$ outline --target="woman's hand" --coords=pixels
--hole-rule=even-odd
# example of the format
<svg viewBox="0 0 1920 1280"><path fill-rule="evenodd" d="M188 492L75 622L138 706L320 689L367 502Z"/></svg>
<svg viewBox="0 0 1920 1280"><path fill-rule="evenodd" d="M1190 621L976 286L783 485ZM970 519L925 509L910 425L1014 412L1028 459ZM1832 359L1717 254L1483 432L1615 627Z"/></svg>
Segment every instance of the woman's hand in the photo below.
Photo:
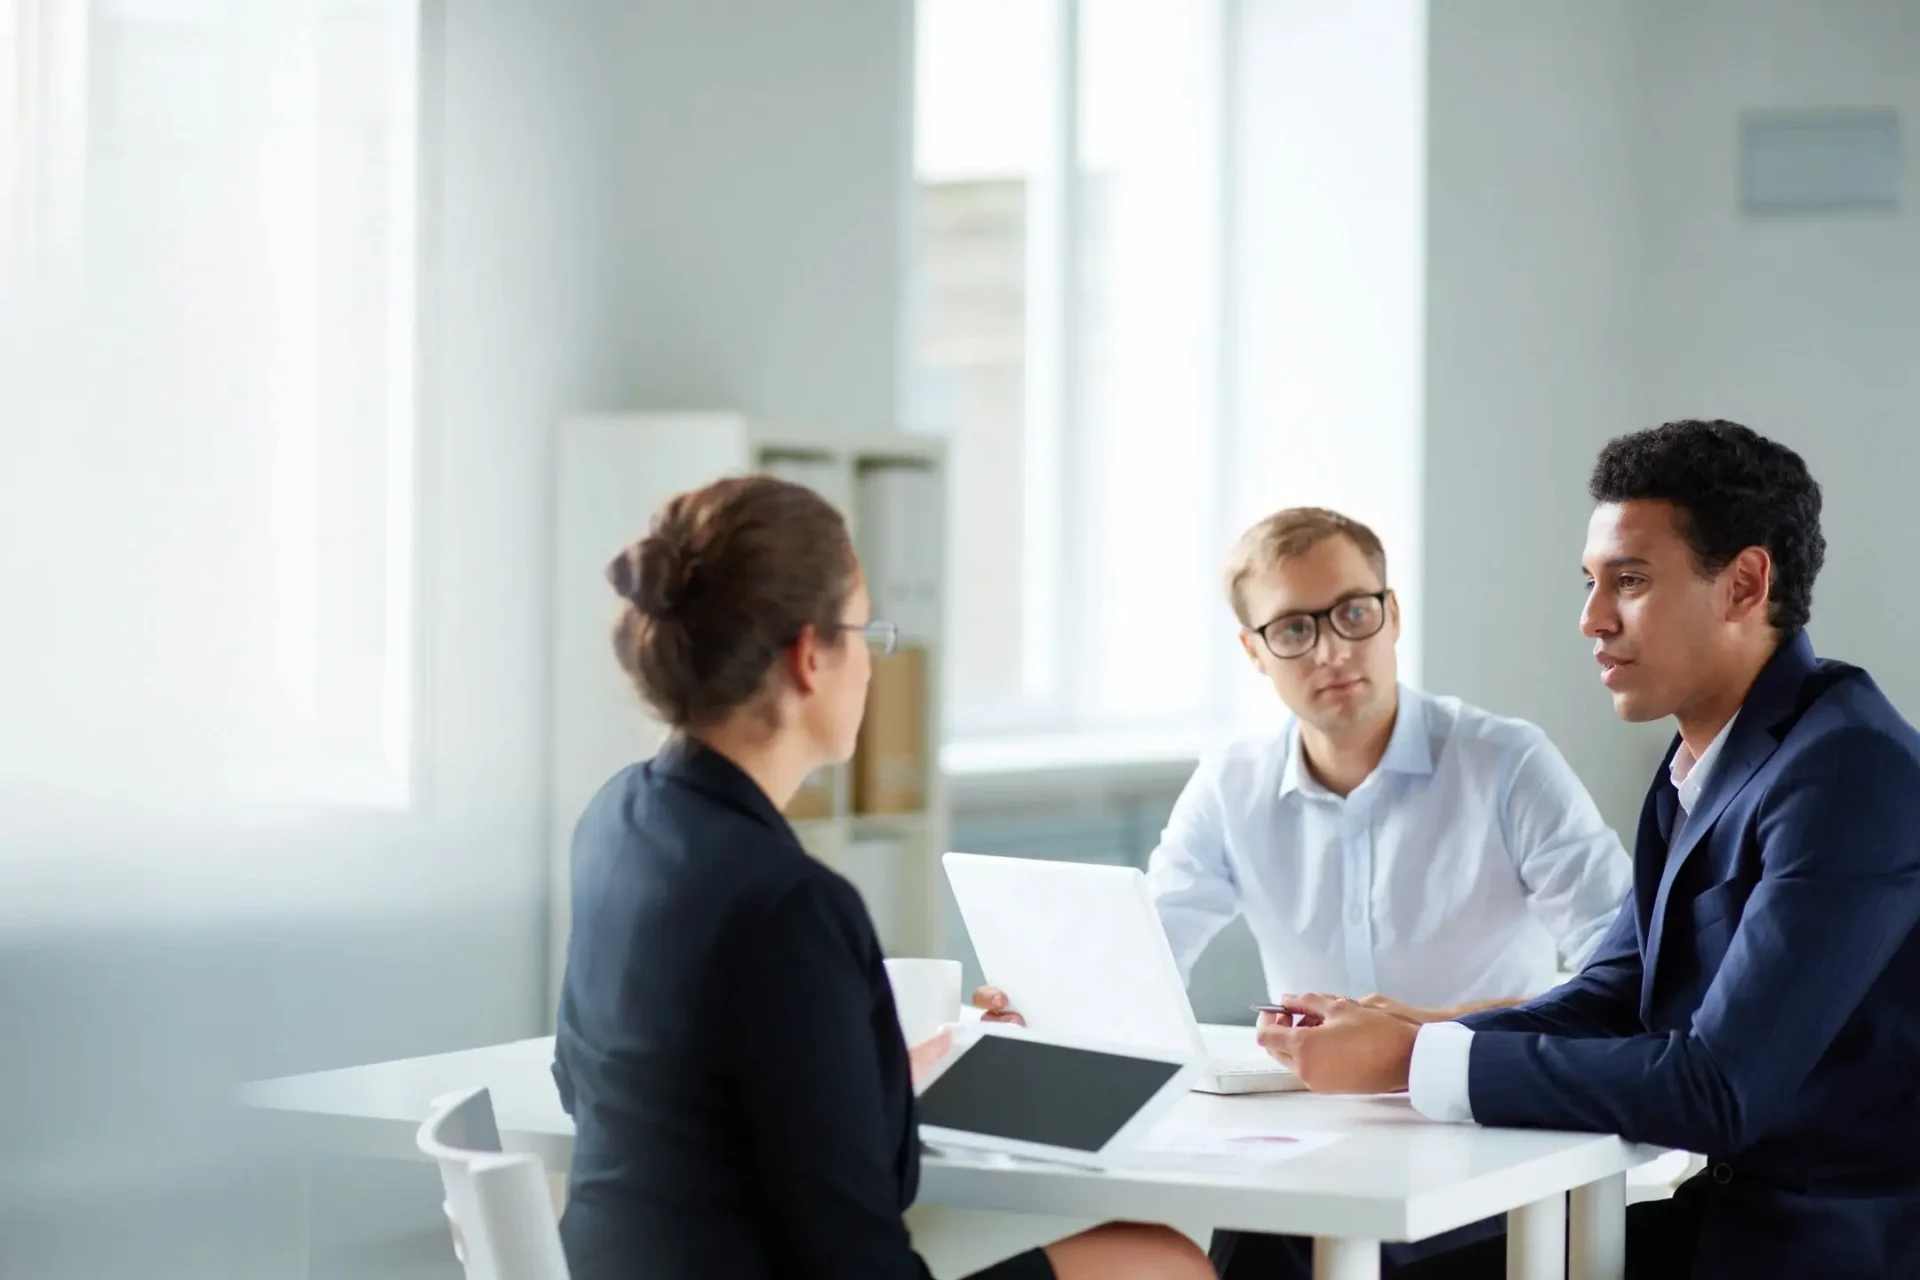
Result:
<svg viewBox="0 0 1920 1280"><path fill-rule="evenodd" d="M1002 1022L1025 1026L1025 1019L1011 1008L1008 996L998 988L984 985L974 993L972 1004L984 1011L982 1020L988 1022Z"/></svg>
<svg viewBox="0 0 1920 1280"><path fill-rule="evenodd" d="M952 1028L943 1028L932 1037L918 1045L910 1047L909 1056L912 1080L917 1085L931 1068L944 1059L953 1047Z"/></svg>

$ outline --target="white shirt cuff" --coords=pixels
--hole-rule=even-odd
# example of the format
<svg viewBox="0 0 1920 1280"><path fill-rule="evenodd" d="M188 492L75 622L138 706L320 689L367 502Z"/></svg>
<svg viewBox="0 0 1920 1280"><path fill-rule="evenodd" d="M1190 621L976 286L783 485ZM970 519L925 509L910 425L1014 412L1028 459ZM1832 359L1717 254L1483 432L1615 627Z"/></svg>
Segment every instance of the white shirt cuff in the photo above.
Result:
<svg viewBox="0 0 1920 1280"><path fill-rule="evenodd" d="M1469 1066L1473 1031L1459 1022L1441 1022L1423 1025L1417 1033L1409 1070L1409 1092L1412 1105L1423 1117L1440 1122L1469 1123L1473 1121L1469 1090Z"/></svg>

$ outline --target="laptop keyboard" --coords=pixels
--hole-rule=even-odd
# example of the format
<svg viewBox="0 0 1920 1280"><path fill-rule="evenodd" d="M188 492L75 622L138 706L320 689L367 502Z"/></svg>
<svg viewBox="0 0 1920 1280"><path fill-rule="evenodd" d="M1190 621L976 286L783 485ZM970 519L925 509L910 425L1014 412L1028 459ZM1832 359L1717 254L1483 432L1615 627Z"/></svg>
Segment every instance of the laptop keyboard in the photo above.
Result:
<svg viewBox="0 0 1920 1280"><path fill-rule="evenodd" d="M1269 1056L1261 1054L1257 1056L1239 1056L1227 1058L1214 1058L1210 1060L1209 1067L1212 1073L1218 1076L1232 1076L1261 1075L1286 1071L1282 1065Z"/></svg>

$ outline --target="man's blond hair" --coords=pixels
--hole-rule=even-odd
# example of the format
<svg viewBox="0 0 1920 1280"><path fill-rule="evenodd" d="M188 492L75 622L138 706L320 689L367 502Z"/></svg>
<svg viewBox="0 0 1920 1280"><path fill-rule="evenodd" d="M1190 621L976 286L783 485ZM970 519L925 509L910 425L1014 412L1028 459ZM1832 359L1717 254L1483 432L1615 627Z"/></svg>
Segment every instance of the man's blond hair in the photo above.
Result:
<svg viewBox="0 0 1920 1280"><path fill-rule="evenodd" d="M1383 589L1386 585L1386 556L1380 540L1370 528L1356 520L1329 509L1313 507L1294 507L1275 512L1250 527L1239 539L1228 559L1225 582L1228 600L1242 626L1256 625L1247 615L1241 589L1248 578L1335 537L1347 537L1363 553L1379 577Z"/></svg>

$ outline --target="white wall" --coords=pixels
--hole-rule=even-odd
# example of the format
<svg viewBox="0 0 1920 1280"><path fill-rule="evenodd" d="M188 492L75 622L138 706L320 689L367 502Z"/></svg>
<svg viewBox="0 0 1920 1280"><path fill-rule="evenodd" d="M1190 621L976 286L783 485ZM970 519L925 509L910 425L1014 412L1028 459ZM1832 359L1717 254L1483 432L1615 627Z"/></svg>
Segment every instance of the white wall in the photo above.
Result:
<svg viewBox="0 0 1920 1280"><path fill-rule="evenodd" d="M1425 649L1427 687L1542 724L1628 839L1658 746L1614 721L1577 628L1588 472L1603 441L1648 421L1636 360L1640 323L1635 8L1561 0L1515 6L1498 0L1449 0L1430 6L1429 95Z"/></svg>
<svg viewBox="0 0 1920 1280"><path fill-rule="evenodd" d="M892 427L897 419L904 236L911 157L912 5L866 0L647 0L615 6L614 100L609 159L617 217L614 269L621 288L622 402L581 408L720 408L827 426Z"/></svg>
<svg viewBox="0 0 1920 1280"><path fill-rule="evenodd" d="M1920 664L1906 643L1920 608L1898 585L1906 558L1899 530L1916 453L1911 428L1920 406L1920 178L1910 158L1902 215L1754 221L1738 212L1738 113L1751 108L1898 106L1910 137L1920 112L1920 9L1902 0L1855 0L1839 5L1707 0L1690 4L1454 1L1431 6L1430 86L1426 648L1429 685L1542 723L1580 771L1609 817L1629 835L1665 729L1615 724L1576 630L1587 474L1598 447L1613 435L1682 416L1732 417L1801 449L1826 490L1829 563L1816 596L1814 635L1829 650L1867 664L1902 706L1920 711Z"/></svg>
<svg viewBox="0 0 1920 1280"><path fill-rule="evenodd" d="M1822 6L1781 0L1694 0L1689 4L1650 6L1645 15L1646 76L1658 114L1646 129L1641 185L1649 227L1643 303L1648 404L1663 417L1722 416L1741 421L1800 450L1824 488L1828 562L1816 588L1812 634L1823 651L1865 665L1907 715L1920 715L1920 662L1911 639L1920 627L1920 598L1905 586L1912 569L1913 479L1920 457L1920 147L1920 7L1909 0L1854 0ZM1742 217L1737 196L1737 113L1745 108L1898 107L1907 144L1902 213L1760 220Z"/></svg>

